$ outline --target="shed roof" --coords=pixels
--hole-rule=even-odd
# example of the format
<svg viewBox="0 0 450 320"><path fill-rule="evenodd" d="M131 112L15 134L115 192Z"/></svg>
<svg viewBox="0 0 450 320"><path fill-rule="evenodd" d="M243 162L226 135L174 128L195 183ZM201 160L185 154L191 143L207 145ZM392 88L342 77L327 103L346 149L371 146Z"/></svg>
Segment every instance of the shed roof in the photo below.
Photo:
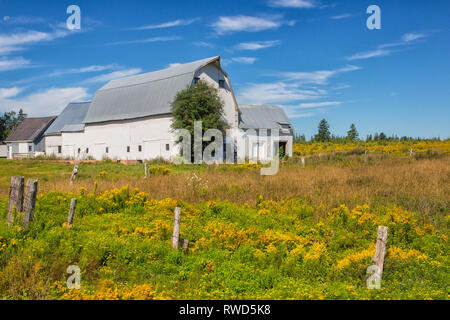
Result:
<svg viewBox="0 0 450 320"><path fill-rule="evenodd" d="M89 123L138 118L154 115L170 113L170 105L176 94L180 91L191 85L195 74L201 67L214 62L220 63L220 57L217 56L180 65L162 70L111 81L96 92L94 98L83 122Z"/></svg>
<svg viewBox="0 0 450 320"><path fill-rule="evenodd" d="M9 135L5 142L25 141L29 141L33 142L39 138L51 124L55 119L57 117L41 117L39 118L26 118L16 129L13 133Z"/></svg>
<svg viewBox="0 0 450 320"><path fill-rule="evenodd" d="M83 102L81 103L69 103L66 107L46 131L45 135L59 134L63 131L67 132L71 131L69 128L74 125L81 125L88 111L91 102Z"/></svg>
<svg viewBox="0 0 450 320"><path fill-rule="evenodd" d="M239 124L239 128L244 129L282 129L283 125L289 125L292 129L292 125L287 116L282 108L278 106L266 105L250 105L242 104L239 105L240 115Z"/></svg>

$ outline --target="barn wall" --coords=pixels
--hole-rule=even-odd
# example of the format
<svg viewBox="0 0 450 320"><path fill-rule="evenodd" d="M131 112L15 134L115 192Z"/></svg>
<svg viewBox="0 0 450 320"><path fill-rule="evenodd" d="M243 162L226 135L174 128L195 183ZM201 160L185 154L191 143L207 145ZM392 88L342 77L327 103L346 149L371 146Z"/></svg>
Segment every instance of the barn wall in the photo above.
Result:
<svg viewBox="0 0 450 320"><path fill-rule="evenodd" d="M8 148L6 144L2 145L4 144L0 145L0 158L6 158L8 155L8 150L7 152Z"/></svg>
<svg viewBox="0 0 450 320"><path fill-rule="evenodd" d="M275 154L277 150L274 149L273 144L276 140L273 140L270 136L266 138L264 135L255 130L239 130L236 136L237 144L239 145L238 152L238 159L268 160L272 159ZM291 133L287 133L279 132L279 135L277 139L280 142L286 142L286 153L290 156L292 156L293 142L293 136ZM258 137L260 138L258 142Z"/></svg>
<svg viewBox="0 0 450 320"><path fill-rule="evenodd" d="M63 157L72 157L76 159L84 159L92 157L97 160L101 160L107 158L121 160L141 160L152 159L160 157L167 159L178 154L178 149L174 145L174 139L170 132L171 116L160 116L156 117L150 117L137 120L126 120L92 124L87 124L84 132L74 133L62 133ZM166 150L166 144L169 144L169 151ZM141 145L142 151L138 150ZM129 153L127 147L130 147ZM105 151L108 147L108 153Z"/></svg>
<svg viewBox="0 0 450 320"><path fill-rule="evenodd" d="M50 136L45 136L45 149L46 155L50 156L53 155L58 156L62 156L62 154L58 154L58 146L62 146L62 136L60 135L48 135Z"/></svg>

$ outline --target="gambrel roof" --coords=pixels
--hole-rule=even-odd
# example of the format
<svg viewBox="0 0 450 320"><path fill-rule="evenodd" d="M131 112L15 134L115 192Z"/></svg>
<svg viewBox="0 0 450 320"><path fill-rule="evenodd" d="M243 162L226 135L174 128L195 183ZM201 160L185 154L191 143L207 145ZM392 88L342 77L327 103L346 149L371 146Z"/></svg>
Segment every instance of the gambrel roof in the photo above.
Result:
<svg viewBox="0 0 450 320"><path fill-rule="evenodd" d="M91 102L82 102L80 103L69 103L66 107L51 125L46 131L44 135L52 135L59 134L62 132L80 131L80 126L82 127L81 132L84 128L84 124L82 123L88 111Z"/></svg>
<svg viewBox="0 0 450 320"><path fill-rule="evenodd" d="M282 108L278 106L264 105L252 105L240 104L239 107L240 112L239 123L239 128L244 129L293 129L292 125L287 116Z"/></svg>
<svg viewBox="0 0 450 320"><path fill-rule="evenodd" d="M195 74L199 69L211 63L217 63L220 67L220 56L213 57L179 65L166 69L111 81L96 92L94 98L83 122L90 123L139 118L148 116L171 113L170 105L177 93L191 85L193 81Z"/></svg>
<svg viewBox="0 0 450 320"><path fill-rule="evenodd" d="M14 132L9 135L5 142L17 142L22 141L33 142L40 138L41 136L54 120L57 117L43 117L39 118L25 118L23 122L14 130Z"/></svg>

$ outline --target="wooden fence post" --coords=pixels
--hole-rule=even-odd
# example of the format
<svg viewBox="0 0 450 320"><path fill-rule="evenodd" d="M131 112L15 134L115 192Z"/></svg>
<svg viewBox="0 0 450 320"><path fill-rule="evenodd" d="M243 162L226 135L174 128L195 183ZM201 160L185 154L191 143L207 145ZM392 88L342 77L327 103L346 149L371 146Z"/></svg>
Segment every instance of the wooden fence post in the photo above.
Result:
<svg viewBox="0 0 450 320"><path fill-rule="evenodd" d="M413 155L413 149L410 149L409 152L409 156L412 157Z"/></svg>
<svg viewBox="0 0 450 320"><path fill-rule="evenodd" d="M33 212L35 208L36 198L38 187L38 180L27 179L26 187L25 188L24 205L23 227L26 228L33 219Z"/></svg>
<svg viewBox="0 0 450 320"><path fill-rule="evenodd" d="M180 207L176 207L175 209L175 213L174 226L172 240L172 248L174 249L178 249L179 245L180 226L181 214L181 209Z"/></svg>
<svg viewBox="0 0 450 320"><path fill-rule="evenodd" d="M148 170L149 168L148 163L145 163L145 170L144 168L145 172L145 178L149 177L148 176Z"/></svg>
<svg viewBox="0 0 450 320"><path fill-rule="evenodd" d="M76 178L78 171L78 165L74 165L74 166L71 176L70 180L70 184L73 184L73 182Z"/></svg>
<svg viewBox="0 0 450 320"><path fill-rule="evenodd" d="M73 219L76 206L77 200L76 198L72 198L71 200L69 213L68 214L68 219L66 228L70 228L70 227L73 223Z"/></svg>
<svg viewBox="0 0 450 320"><path fill-rule="evenodd" d="M16 213L23 211L23 204L24 182L24 177L12 176L10 183L9 197L8 216L8 226L10 226L13 222L15 218Z"/></svg>
<svg viewBox="0 0 450 320"><path fill-rule="evenodd" d="M179 244L183 250L182 250L184 254L186 254L188 249L189 241L188 239L180 239L179 242Z"/></svg>
<svg viewBox="0 0 450 320"><path fill-rule="evenodd" d="M377 240L375 254L373 260L373 264L377 266L379 269L379 273L380 279L381 279L383 271L384 262L387 239L387 237L388 227L383 226L379 226L378 229L377 236Z"/></svg>

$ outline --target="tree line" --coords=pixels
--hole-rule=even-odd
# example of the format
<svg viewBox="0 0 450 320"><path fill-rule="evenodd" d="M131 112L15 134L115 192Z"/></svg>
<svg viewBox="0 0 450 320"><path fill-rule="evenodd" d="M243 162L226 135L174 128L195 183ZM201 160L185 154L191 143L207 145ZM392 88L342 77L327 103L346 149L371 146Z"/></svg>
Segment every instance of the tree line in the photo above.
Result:
<svg viewBox="0 0 450 320"><path fill-rule="evenodd" d="M304 134L295 134L294 138L294 142L298 143L317 142L335 142L339 143L352 142L362 141L369 142L378 142L401 141L412 141L433 140L438 141L442 140L438 137L429 139L420 138L416 137L416 138L405 136L399 137L396 135L387 136L384 132L376 133L367 135L365 139L361 139L358 132L355 124L351 124L346 136L341 136L333 135L330 130L330 126L326 120L327 119L322 119L319 124L317 128L317 133L309 139L309 142L306 138Z"/></svg>
<svg viewBox="0 0 450 320"><path fill-rule="evenodd" d="M24 113L22 109L21 108L18 112L12 111L8 112L4 112L0 117L0 141L4 141L23 121L27 116L28 115Z"/></svg>

